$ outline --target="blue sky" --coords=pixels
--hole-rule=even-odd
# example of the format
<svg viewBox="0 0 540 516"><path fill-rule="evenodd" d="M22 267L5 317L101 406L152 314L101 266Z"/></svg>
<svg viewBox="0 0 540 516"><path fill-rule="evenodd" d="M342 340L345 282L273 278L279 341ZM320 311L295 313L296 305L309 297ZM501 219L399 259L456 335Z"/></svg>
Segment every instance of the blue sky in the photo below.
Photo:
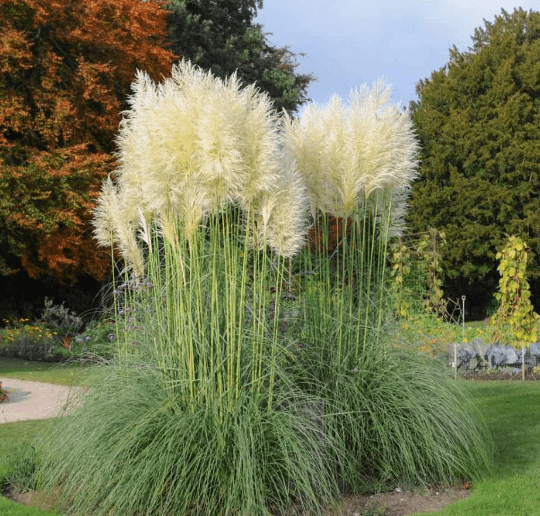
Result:
<svg viewBox="0 0 540 516"><path fill-rule="evenodd" d="M449 49L455 44L461 50L468 50L475 27L484 27L484 19L492 23L503 7L510 14L519 6L527 10L540 10L540 0L505 1L501 0L268 0L264 0L263 9L259 11L255 21L263 25L263 31L269 33L268 41L275 46L289 46L294 53L305 53L307 57L300 57L297 72L314 74L319 80L309 85L308 96L317 103L325 104L333 93L346 99L351 89L366 84L370 85L382 76L392 87L392 101L406 106L412 100L416 100L415 85L419 80L430 76L431 72L444 66L449 57Z"/></svg>

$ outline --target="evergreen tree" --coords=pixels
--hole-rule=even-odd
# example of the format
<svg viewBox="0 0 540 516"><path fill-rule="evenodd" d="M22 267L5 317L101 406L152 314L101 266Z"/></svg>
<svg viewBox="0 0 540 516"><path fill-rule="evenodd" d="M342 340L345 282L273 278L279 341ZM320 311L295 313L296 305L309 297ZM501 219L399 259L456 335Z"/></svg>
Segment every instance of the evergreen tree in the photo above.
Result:
<svg viewBox="0 0 540 516"><path fill-rule="evenodd" d="M503 10L493 23L485 21L485 27L476 29L473 38L473 46L462 53L455 46L450 51L449 63L417 84L418 101L411 103L411 113L421 144L419 179L414 185L408 219L410 227L423 232L432 226L445 233L448 241L443 263L446 275L450 280L446 288L456 294L477 292L480 282L490 293L497 285L496 250L503 245L507 234L515 234L527 241L536 255L536 266L540 263L540 13L519 8L511 14ZM540 279L540 267L531 267L531 284Z"/></svg>
<svg viewBox="0 0 540 516"><path fill-rule="evenodd" d="M237 71L238 76L245 85L255 83L257 87L268 93L274 102L275 108L280 111L284 108L290 113L294 113L307 99L307 87L314 79L311 74L298 74L294 71L297 66L296 55L286 47L279 48L270 44L262 30L262 26L253 22L258 10L264 6L262 0L168 0L167 7L170 11L168 19L172 52L211 72L217 77L224 78Z"/></svg>

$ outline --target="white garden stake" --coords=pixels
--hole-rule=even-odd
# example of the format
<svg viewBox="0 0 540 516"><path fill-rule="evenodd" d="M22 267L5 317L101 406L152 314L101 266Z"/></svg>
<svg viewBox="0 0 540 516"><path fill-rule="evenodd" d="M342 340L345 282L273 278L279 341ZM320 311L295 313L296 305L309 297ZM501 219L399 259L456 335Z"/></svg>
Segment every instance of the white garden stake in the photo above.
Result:
<svg viewBox="0 0 540 516"><path fill-rule="evenodd" d="M465 338L465 302L466 296L464 295L463 294L461 298L462 300L462 339L464 342Z"/></svg>

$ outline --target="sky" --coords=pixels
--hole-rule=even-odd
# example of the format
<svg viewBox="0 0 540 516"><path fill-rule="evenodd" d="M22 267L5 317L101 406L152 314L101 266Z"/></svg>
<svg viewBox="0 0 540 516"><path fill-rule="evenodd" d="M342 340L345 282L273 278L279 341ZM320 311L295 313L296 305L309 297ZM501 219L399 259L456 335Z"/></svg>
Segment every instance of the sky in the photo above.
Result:
<svg viewBox="0 0 540 516"><path fill-rule="evenodd" d="M449 61L449 50L455 44L461 52L472 46L471 38L476 27L485 27L484 19L492 23L503 7L510 14L517 8L540 11L540 0L503 1L497 0L264 0L263 9L259 10L255 22L262 24L264 33L273 33L266 38L273 46L288 46L295 54L304 53L305 57L298 56L297 73L313 73L317 80L309 85L308 96L318 104L326 104L332 94L337 94L346 100L351 89L366 85L370 86L382 77L391 88L393 102L407 107L411 100L417 100L415 89L417 81L430 77L432 72L444 66Z"/></svg>

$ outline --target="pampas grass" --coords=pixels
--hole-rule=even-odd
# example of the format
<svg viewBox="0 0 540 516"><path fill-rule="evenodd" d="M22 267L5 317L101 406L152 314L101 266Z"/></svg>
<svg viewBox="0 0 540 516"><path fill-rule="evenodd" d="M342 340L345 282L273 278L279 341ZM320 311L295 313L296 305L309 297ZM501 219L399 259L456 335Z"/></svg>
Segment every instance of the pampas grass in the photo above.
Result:
<svg viewBox="0 0 540 516"><path fill-rule="evenodd" d="M143 360L133 360L128 367L106 367L96 379L95 385L85 400L84 409L54 427L54 438L48 447L38 475L42 485L53 488L61 485L58 507L70 514L162 516L167 513L190 516L282 514L294 504L315 515L337 495L336 483L330 474L337 444L321 435L321 430L309 413L298 409L312 400L291 387L284 375L273 395L278 410L268 410L265 396L243 392L235 405L223 413L229 399L198 400L188 404L185 399L164 388L161 368L146 355Z"/></svg>
<svg viewBox="0 0 540 516"><path fill-rule="evenodd" d="M59 505L74 515L266 515L299 512L318 514L343 488L362 489L373 483L451 481L486 465L482 436L444 373L408 357L396 356L388 345L385 298L386 252L389 236L398 230L408 190L415 173L417 147L408 114L389 104L389 90L381 83L352 92L348 108L335 96L327 107L308 106L302 121L276 115L267 96L252 86L242 88L235 75L222 81L183 60L160 85L140 71L118 137L120 168L104 185L95 213L95 235L100 245L115 245L126 263L117 290L117 354L113 363L99 369L95 384L78 412L60 422L43 451L44 458L36 477L42 485L60 494ZM296 300L294 330L285 336L282 288L287 282L291 288L293 270L302 270L307 278ZM308 215L318 244L306 247Z"/></svg>
<svg viewBox="0 0 540 516"><path fill-rule="evenodd" d="M286 351L278 331L281 291L287 261L301 248L305 237L305 192L295 168L278 162L279 124L267 97L252 87L241 89L236 77L222 81L183 61L162 84L154 84L143 72L138 74L129 112L125 114L118 137L120 166L113 180L105 181L96 213L95 230L99 243L115 242L126 263L122 304L118 309L118 350L116 362L105 370L80 412L59 428L38 476L52 489L59 489L69 510L75 514L140 514L247 515L286 511L294 504L316 513L337 494L334 460L343 451L339 443L321 437L321 430L305 407L313 404L312 398L291 382L284 371Z"/></svg>
<svg viewBox="0 0 540 516"><path fill-rule="evenodd" d="M463 389L444 366L427 357L402 352L389 346L385 354L374 343L395 338L392 326L383 327L382 333L375 328L366 328L368 345L356 359L354 355L355 345L343 341L356 338L358 322L354 315L345 317L341 315L343 301L338 294L329 299L323 290L306 292L301 313L302 320L296 322L297 332L301 334L301 350L295 354L297 359L291 364L291 372L305 392L317 399L325 399L325 422L327 435L341 438L347 451L347 461L339 463L338 475L343 489L359 492L389 488L436 484L452 485L464 478L471 480L482 478L490 468L492 446L479 414L471 410L471 404ZM341 356L336 346L342 340Z"/></svg>
<svg viewBox="0 0 540 516"><path fill-rule="evenodd" d="M367 327L374 326L379 334L382 326L385 310L383 305L388 241L391 235L399 232L407 192L416 174L416 156L418 145L414 136L409 114L390 103L390 88L379 80L370 89L366 86L351 92L347 107L338 96L333 96L327 106L309 105L301 120L288 118L285 128L285 152L289 161L296 164L306 184L316 233L321 233L324 244L317 249L314 257L309 256L305 268L320 270L318 277L328 290L327 295L335 296L338 291L342 299L343 313L341 320L354 316L358 323L356 339L339 340L337 345L340 356L345 342L354 342L354 360L358 358L367 345ZM328 245L334 236L328 235L330 217L335 217L342 222L342 232L338 234L335 249L328 253Z"/></svg>
<svg viewBox="0 0 540 516"><path fill-rule="evenodd" d="M302 252L300 269L312 273L305 282L299 320L295 324L299 344L291 370L306 393L325 401L327 431L329 435L340 436L349 453L348 460L340 465L338 476L346 489L365 490L372 487L454 482L461 477L474 478L489 466L489 440L476 420L469 414L465 396L447 373L431 361L398 353L393 349L391 312L387 303L387 250L390 237L400 233L409 189L415 176L417 145L409 114L390 104L390 89L379 80L371 89L364 87L351 93L348 107L336 96L325 106L309 105L301 120L287 119L285 148L287 158L296 164L307 186L316 244Z"/></svg>

